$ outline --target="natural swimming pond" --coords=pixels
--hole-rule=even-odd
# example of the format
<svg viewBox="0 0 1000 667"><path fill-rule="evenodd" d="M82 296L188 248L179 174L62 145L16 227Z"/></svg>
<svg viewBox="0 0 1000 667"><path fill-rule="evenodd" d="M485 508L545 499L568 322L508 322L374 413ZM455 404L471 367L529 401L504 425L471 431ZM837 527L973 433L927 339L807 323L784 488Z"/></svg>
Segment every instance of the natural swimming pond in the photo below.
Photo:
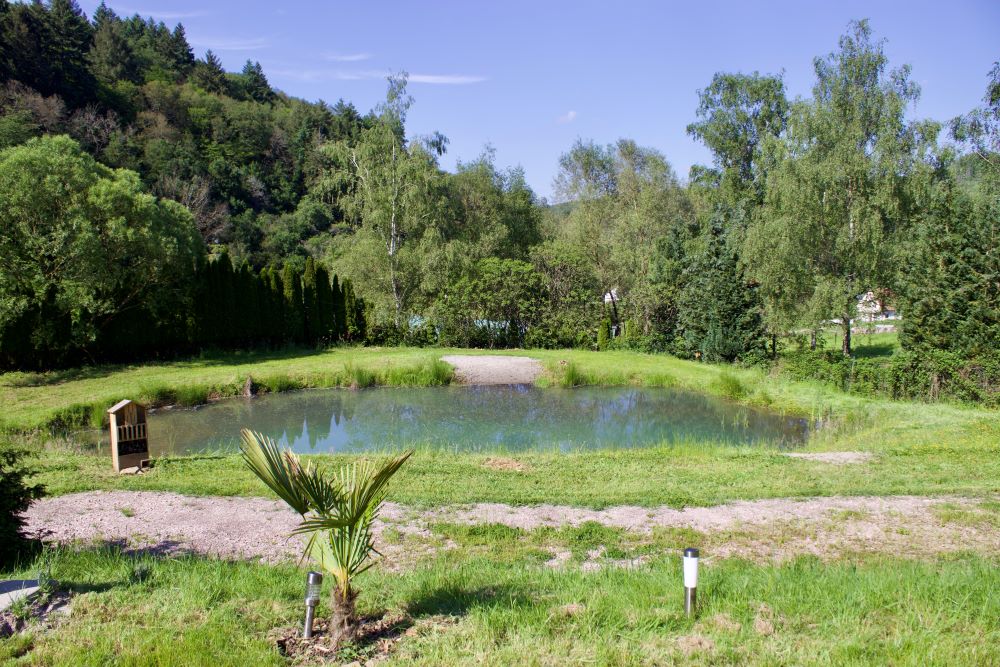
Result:
<svg viewBox="0 0 1000 667"><path fill-rule="evenodd" d="M610 388L542 389L526 386L490 386L482 387L391 388L354 391L338 389L304 391L222 401L195 409L161 410L149 418L151 454L188 454L237 447L241 427L262 431L299 453L381 451L413 446L432 446L457 451L501 451L627 448L683 443L762 444L789 447L805 442L810 428L807 420L749 408L692 392L659 388Z"/></svg>

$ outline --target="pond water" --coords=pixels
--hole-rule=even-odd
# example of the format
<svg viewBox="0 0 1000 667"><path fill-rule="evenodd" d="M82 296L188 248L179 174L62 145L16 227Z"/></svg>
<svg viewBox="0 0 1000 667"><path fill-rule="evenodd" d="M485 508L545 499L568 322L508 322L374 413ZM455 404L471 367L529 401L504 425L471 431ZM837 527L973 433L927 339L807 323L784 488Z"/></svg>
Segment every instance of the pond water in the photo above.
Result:
<svg viewBox="0 0 1000 667"><path fill-rule="evenodd" d="M238 446L240 429L244 427L263 432L299 453L381 451L413 446L432 446L458 451L570 450L592 448L624 448L683 443L796 446L808 438L808 421L749 408L692 392L658 388L610 388L542 389L525 386L494 386L490 387L389 388L354 391L338 389L304 391L222 401L195 409L160 410L149 418L150 448L153 456L234 449Z"/></svg>

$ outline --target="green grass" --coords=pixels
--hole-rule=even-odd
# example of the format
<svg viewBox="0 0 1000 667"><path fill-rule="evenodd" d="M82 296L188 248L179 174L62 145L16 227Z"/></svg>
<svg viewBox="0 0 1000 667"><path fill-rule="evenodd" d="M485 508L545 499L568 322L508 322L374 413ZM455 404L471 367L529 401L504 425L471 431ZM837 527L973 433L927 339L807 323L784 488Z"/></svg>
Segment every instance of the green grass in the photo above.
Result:
<svg viewBox="0 0 1000 667"><path fill-rule="evenodd" d="M768 448L733 448L704 443L621 451L509 454L527 465L525 471L491 469L484 465L486 456L421 448L402 473L393 493L399 501L416 505L483 501L522 504L551 502L598 507L618 504L661 505L708 505L735 499L822 495L947 494L990 495L1000 490L1000 412L952 405L895 402L848 395L818 383L795 382L752 369L696 363L665 356L629 352L531 351L548 369L543 381L548 384L647 384L691 389L820 421L826 425L809 441L809 450L857 450L874 452L878 458L871 464L840 466L787 458ZM441 384L451 376L436 357L454 350L342 349L277 359L250 357L107 370L102 376L27 381L17 374L0 377L0 394L12 408L6 418L22 425L43 423L64 405L86 395L108 395L101 407L128 393L129 389L153 383L174 388L252 374L262 379L282 368L282 376L308 378L310 387L332 377L339 384L367 385L373 382L401 384ZM44 436L8 435L41 448L38 479L54 494L95 489L151 489L205 495L266 495L266 491L234 455L161 458L150 473L135 478L114 476L105 457L71 453L65 446L44 447ZM339 465L350 457L322 455L313 458L321 465Z"/></svg>
<svg viewBox="0 0 1000 667"><path fill-rule="evenodd" d="M702 564L699 617L690 620L683 615L678 553L663 553L641 569L584 573L578 568L551 570L526 553L514 560L463 548L429 558L407 573L373 570L360 580L359 610L364 614L401 613L407 620L387 664L552 664L646 665L651 664L955 665L998 664L1000 656L1000 568L995 560L971 554L925 562L883 558L827 564L807 557L780 565L759 565L730 559ZM0 660L19 665L286 665L268 636L270 629L300 624L303 572L289 565L271 566L188 557L164 558L128 555L105 549L77 551L59 550L52 560L52 576L75 595L70 616L54 631L35 630L0 643ZM376 645L351 645L338 656L346 662L374 655ZM479 536L490 545L510 539L503 534ZM31 576L33 565L13 575ZM324 598L318 613L328 613Z"/></svg>
<svg viewBox="0 0 1000 667"><path fill-rule="evenodd" d="M219 354L181 361L120 366L99 366L45 373L0 373L0 405L5 406L0 419L0 429L23 430L46 426L99 426L106 421L106 409L122 398L130 398L151 405L177 404L187 406L201 404L211 399L240 395L248 375L265 391L284 391L314 387L385 386L435 386L449 383L452 376L451 368L439 360L440 353L435 350L396 348L338 348L326 351L297 350Z"/></svg>
<svg viewBox="0 0 1000 667"><path fill-rule="evenodd" d="M642 449L508 454L524 465L524 470L499 470L487 465L488 454L460 454L420 448L394 481L393 500L421 506L466 502L551 503L598 507L622 504L689 506L710 505L737 499L839 495L942 494L987 495L1000 493L1000 422L992 418L957 422L946 406L927 406L912 418L916 424L883 429L878 421L839 429L817 436L813 448L874 451L875 462L840 466L782 456L778 451L765 448L736 448L706 444ZM34 464L50 495L95 489L166 490L197 495L270 495L235 455L163 458L143 476L115 476L106 457L60 451L46 451ZM307 455L320 466L336 466L353 459L347 455Z"/></svg>

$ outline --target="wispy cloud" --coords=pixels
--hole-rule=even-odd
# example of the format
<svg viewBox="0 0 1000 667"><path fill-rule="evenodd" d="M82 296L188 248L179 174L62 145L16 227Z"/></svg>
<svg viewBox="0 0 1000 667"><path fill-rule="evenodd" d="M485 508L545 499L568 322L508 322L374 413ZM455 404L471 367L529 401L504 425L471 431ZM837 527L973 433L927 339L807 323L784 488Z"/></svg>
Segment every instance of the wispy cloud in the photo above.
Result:
<svg viewBox="0 0 1000 667"><path fill-rule="evenodd" d="M335 53L327 53L323 56L327 61L338 62L357 62L367 60L371 58L371 54L367 53L339 54Z"/></svg>
<svg viewBox="0 0 1000 667"><path fill-rule="evenodd" d="M555 121L560 124L566 124L571 123L575 120L577 116L577 112L575 110L571 110L566 113L560 116Z"/></svg>
<svg viewBox="0 0 1000 667"><path fill-rule="evenodd" d="M313 82L335 80L349 81L356 80L363 80L384 79L392 73L388 70L355 70L333 69L270 69L269 71L278 76L301 81ZM487 77L472 75L447 75L425 74L412 74L407 78L410 82L418 84L447 85L464 85L478 83L486 81Z"/></svg>
<svg viewBox="0 0 1000 667"><path fill-rule="evenodd" d="M166 20L171 20L204 17L210 15L210 12L203 10L179 11L171 10L144 9L124 7L118 7L113 8L120 15L133 15L137 14L144 17L151 17Z"/></svg>
<svg viewBox="0 0 1000 667"><path fill-rule="evenodd" d="M216 38L207 37L205 38L191 39L190 41L193 45L210 49L214 51L247 51L258 50L266 48L270 45L269 40L263 37L255 38L238 39Z"/></svg>
<svg viewBox="0 0 1000 667"><path fill-rule="evenodd" d="M412 74L408 77L410 82L418 83L448 85L463 85L479 83L486 81L486 77L473 75L444 75L422 74Z"/></svg>

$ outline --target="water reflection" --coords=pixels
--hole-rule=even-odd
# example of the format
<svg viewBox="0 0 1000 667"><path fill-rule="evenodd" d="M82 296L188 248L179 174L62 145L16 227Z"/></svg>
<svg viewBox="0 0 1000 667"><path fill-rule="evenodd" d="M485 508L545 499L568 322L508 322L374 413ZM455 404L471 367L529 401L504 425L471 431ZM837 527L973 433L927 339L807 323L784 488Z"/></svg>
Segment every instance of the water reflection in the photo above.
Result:
<svg viewBox="0 0 1000 667"><path fill-rule="evenodd" d="M344 390L319 390L272 395L253 399L233 399L195 409L161 411L150 418L151 449L154 455L192 453L237 447L240 427L262 431L301 453L381 450L416 445L431 445L460 451L537 450L592 448L628 448L680 442L718 442L735 445L769 443L787 446L804 442L809 428L805 421L732 404L695 393L668 389L608 388L541 389L525 386Z"/></svg>

